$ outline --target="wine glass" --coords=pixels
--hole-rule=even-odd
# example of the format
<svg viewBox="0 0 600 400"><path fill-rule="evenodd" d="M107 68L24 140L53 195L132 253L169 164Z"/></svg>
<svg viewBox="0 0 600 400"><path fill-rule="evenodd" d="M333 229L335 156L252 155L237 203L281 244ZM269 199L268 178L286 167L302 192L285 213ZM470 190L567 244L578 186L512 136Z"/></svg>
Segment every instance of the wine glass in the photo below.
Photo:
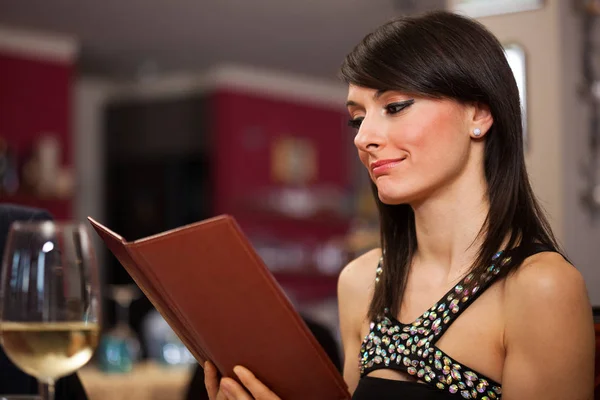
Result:
<svg viewBox="0 0 600 400"><path fill-rule="evenodd" d="M38 379L43 400L54 400L54 384L57 379L76 371L90 360L97 345L99 333L101 316L98 271L89 233L83 224L67 222L62 223L46 221L42 222L16 222L11 225L4 255L0 291L0 331L1 343L9 359L24 372Z"/></svg>

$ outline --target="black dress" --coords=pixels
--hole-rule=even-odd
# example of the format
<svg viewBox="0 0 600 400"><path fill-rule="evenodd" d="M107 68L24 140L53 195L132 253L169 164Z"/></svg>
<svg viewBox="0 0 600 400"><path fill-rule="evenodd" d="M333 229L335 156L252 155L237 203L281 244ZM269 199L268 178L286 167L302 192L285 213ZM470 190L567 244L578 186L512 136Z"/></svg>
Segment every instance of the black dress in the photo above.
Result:
<svg viewBox="0 0 600 400"><path fill-rule="evenodd" d="M450 357L437 347L436 343L452 323L471 304L501 275L501 268L521 264L525 258L540 252L554 250L541 245L520 246L494 255L486 272L478 276L470 274L464 278L422 315L410 324L404 324L399 321L386 310L381 317L371 324L369 333L362 343L359 359L361 378L353 395L353 400L377 399L382 400L414 400L501 399L502 393L501 384ZM368 376L369 373L378 369L391 369L411 375L420 381L400 381Z"/></svg>

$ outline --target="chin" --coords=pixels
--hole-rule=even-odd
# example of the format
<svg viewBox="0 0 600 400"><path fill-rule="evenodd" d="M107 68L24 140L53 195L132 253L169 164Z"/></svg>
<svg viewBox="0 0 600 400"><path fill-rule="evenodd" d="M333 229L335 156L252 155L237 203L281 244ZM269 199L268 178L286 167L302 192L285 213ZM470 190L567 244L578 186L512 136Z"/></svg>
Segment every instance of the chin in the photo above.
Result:
<svg viewBox="0 0 600 400"><path fill-rule="evenodd" d="M382 193L380 190L378 193L379 200L384 204L389 205L397 205L406 204L410 202L410 196L403 195L397 194L390 194Z"/></svg>
<svg viewBox="0 0 600 400"><path fill-rule="evenodd" d="M381 202L387 205L391 205L412 204L419 201L419 199L423 198L425 191L410 189L404 186L408 185L398 185L397 183L394 185L378 185L378 197Z"/></svg>

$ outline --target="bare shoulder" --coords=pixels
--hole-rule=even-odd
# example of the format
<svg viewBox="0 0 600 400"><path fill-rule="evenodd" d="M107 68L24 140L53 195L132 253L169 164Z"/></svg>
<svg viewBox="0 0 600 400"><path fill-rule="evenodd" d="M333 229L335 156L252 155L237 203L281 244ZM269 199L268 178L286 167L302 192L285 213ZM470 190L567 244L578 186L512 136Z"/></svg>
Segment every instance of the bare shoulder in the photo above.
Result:
<svg viewBox="0 0 600 400"><path fill-rule="evenodd" d="M338 283L338 291L341 294L348 294L353 295L366 294L368 288L374 283L376 275L376 270L381 254L381 249L377 248L369 251L363 254L350 262L344 267L339 276Z"/></svg>
<svg viewBox="0 0 600 400"><path fill-rule="evenodd" d="M584 305L588 303L586 286L582 275L575 267L564 259L560 254L551 252L542 252L530 257L511 275L506 279L505 292L507 304L523 305L523 300L528 300L527 304L549 307L548 301Z"/></svg>
<svg viewBox="0 0 600 400"><path fill-rule="evenodd" d="M349 262L341 272L338 281L338 301L342 322L350 322L354 329L358 331L365 320L369 304L373 294L377 266L381 255L381 249L374 249Z"/></svg>
<svg viewBox="0 0 600 400"><path fill-rule="evenodd" d="M509 346L511 339L521 341L525 335L537 332L538 339L547 333L554 334L554 330L568 325L573 332L588 337L593 330L593 324L592 311L585 282L581 273L558 253L544 252L530 257L512 274L507 277L504 291L505 319L505 345ZM541 325L545 327L543 332L538 332L532 325Z"/></svg>
<svg viewBox="0 0 600 400"><path fill-rule="evenodd" d="M594 376L594 349L595 343L592 312L584 280L580 272L560 255L555 253L543 252L530 257L512 274L506 280L504 287L505 320L504 343L506 354L502 376L502 393L507 398L521 398L590 399ZM566 329L571 340L562 340L560 333Z"/></svg>
<svg viewBox="0 0 600 400"><path fill-rule="evenodd" d="M360 372L356 360L356 356L359 352L362 338L363 329L368 326L367 317L369 304L373 294L377 266L381 253L381 249L374 249L349 262L341 272L338 281L338 305L340 324L340 329L345 358L344 371L344 378L350 391L353 392L357 385L360 378Z"/></svg>

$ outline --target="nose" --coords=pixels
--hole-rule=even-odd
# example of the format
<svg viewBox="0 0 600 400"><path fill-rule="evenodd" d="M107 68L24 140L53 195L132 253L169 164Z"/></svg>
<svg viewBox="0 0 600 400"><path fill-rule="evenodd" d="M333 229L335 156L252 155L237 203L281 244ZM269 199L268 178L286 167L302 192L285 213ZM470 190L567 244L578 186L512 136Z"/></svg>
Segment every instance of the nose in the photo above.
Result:
<svg viewBox="0 0 600 400"><path fill-rule="evenodd" d="M360 127L354 139L354 143L359 151L367 151L371 150L376 149L382 146L384 142L384 137L383 133L372 120L365 118L362 122Z"/></svg>

